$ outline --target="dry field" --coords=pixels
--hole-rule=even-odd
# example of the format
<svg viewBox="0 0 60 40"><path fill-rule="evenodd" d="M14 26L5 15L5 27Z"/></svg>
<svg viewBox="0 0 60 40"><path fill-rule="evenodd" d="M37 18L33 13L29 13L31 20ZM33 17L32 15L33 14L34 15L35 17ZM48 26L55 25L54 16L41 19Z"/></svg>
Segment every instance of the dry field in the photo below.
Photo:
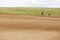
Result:
<svg viewBox="0 0 60 40"><path fill-rule="evenodd" d="M48 17L44 16L46 17L42 16L38 16L24 15L12 15L0 14L0 40L60 40L60 17Z"/></svg>

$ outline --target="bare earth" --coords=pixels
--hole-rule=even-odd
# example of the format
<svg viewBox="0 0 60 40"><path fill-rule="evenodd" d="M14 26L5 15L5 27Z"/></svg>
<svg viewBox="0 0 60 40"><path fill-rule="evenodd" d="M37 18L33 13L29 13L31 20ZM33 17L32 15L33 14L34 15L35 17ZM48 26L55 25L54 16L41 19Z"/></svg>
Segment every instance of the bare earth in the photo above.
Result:
<svg viewBox="0 0 60 40"><path fill-rule="evenodd" d="M10 15L4 14L0 14L0 40L60 40L60 17L47 17L45 16L46 17L42 16L38 16L24 15Z"/></svg>

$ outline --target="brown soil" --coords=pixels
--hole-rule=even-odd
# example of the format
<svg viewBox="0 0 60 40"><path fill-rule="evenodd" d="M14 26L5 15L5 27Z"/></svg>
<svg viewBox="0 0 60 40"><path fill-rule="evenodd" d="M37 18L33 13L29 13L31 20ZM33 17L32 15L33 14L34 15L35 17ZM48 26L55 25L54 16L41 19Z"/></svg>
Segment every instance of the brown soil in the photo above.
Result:
<svg viewBox="0 0 60 40"><path fill-rule="evenodd" d="M53 17L48 17L44 16L46 17L38 16L40 17L36 16L26 15L8 15L4 14L6 15L1 14L0 17L0 28L4 28L5 30L5 28L9 29L7 28L11 29L9 28L14 29L36 29L47 30L56 31L60 31L60 18L55 17L57 18Z"/></svg>
<svg viewBox="0 0 60 40"><path fill-rule="evenodd" d="M0 36L1 34L0 39L2 40L60 40L60 17L53 17L43 16L39 16L25 15L10 15L4 14L0 14ZM26 34L24 37L24 33ZM25 38L25 36L26 36L28 37ZM23 36L22 37L22 38L19 37ZM12 37L12 35L13 35L13 36ZM15 36L14 37L14 35L15 35ZM32 37L32 35L33 35L33 36ZM16 38L16 36L17 36L17 37ZM17 39L14 39L15 38ZM19 38L20 38L21 39L19 39ZM24 38L25 39L23 39L23 38ZM35 38L36 38L37 39L35 39Z"/></svg>

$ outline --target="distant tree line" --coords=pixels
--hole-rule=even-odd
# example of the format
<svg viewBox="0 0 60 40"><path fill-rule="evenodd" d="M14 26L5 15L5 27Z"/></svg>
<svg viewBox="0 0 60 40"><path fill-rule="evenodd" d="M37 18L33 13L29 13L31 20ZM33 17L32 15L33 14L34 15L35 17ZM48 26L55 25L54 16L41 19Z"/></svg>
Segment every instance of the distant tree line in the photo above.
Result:
<svg viewBox="0 0 60 40"><path fill-rule="evenodd" d="M44 15L44 14L43 10L40 15ZM48 16L51 16L50 12L49 14L48 12ZM29 15L29 13L25 13L28 15ZM31 13L30 15L32 15Z"/></svg>

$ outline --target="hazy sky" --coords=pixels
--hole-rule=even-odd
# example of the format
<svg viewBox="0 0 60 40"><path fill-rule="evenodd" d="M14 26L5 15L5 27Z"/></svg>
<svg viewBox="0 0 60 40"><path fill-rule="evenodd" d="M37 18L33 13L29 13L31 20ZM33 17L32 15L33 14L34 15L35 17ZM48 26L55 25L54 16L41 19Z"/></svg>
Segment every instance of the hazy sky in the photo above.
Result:
<svg viewBox="0 0 60 40"><path fill-rule="evenodd" d="M60 7L60 0L0 0L0 7L5 7L3 6L8 7L15 7L13 6L18 7Z"/></svg>

